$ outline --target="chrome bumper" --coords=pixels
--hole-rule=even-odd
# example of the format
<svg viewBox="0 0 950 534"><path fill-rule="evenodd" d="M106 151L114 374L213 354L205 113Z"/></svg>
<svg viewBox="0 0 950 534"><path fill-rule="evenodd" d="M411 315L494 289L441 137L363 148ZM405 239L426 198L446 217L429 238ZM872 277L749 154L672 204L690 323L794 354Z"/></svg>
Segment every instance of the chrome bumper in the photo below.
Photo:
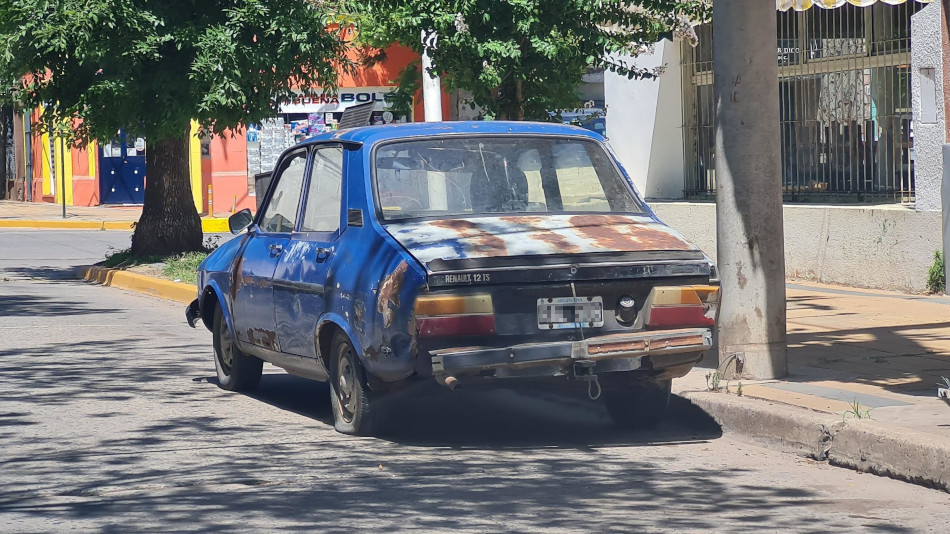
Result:
<svg viewBox="0 0 950 534"><path fill-rule="evenodd" d="M584 369L583 375L622 371L632 371L642 368L642 359L649 356L655 370L664 368L662 356L686 353L703 353L713 345L711 329L703 328L639 332L634 334L612 334L579 341L564 342L531 343L499 348L495 347L476 347L444 349L432 351L432 369L437 381L444 382L445 378L476 374L499 378L541 376L565 376L580 375L578 368Z"/></svg>

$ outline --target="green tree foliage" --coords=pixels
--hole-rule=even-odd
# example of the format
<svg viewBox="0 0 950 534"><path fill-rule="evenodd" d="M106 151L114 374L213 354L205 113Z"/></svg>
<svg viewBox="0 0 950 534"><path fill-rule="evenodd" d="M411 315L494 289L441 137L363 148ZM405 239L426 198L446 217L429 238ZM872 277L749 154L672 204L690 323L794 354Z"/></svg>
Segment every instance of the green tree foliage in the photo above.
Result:
<svg viewBox="0 0 950 534"><path fill-rule="evenodd" d="M633 65L629 58L675 31L691 32L688 21L706 19L710 7L702 0L486 0L354 0L346 8L354 14L361 41L370 46L381 48L390 43L398 42L418 52L422 51L422 32L437 34L436 48L430 51L434 71L441 73L447 88L470 90L473 103L490 116L509 119L549 119L548 111L577 107L577 89L588 68L601 68L632 78L656 77L656 72Z"/></svg>
<svg viewBox="0 0 950 534"><path fill-rule="evenodd" d="M202 248L200 222L192 202L187 167L188 137L192 118L216 132L246 125L274 115L277 102L290 96L294 87L334 87L338 70L345 66L345 44L337 33L327 28L329 16L322 2L299 0L8 0L0 1L0 76L7 87L13 87L14 100L26 109L44 108L40 126L47 130L57 129L80 144L93 140L109 141L121 127L134 135L148 137L146 198L142 216L132 240L134 254L168 254Z"/></svg>

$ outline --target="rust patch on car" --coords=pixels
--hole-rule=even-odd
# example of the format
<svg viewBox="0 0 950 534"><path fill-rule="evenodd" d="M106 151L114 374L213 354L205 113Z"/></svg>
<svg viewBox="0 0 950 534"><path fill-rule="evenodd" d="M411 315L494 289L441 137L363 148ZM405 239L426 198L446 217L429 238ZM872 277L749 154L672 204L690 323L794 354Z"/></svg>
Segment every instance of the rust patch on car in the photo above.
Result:
<svg viewBox="0 0 950 534"><path fill-rule="evenodd" d="M673 234L658 228L634 221L622 216L612 215L578 215L570 218L570 223L575 227L578 234L589 239L593 245L604 249L631 251L656 250L692 250L691 246L686 242Z"/></svg>
<svg viewBox="0 0 950 534"><path fill-rule="evenodd" d="M372 346L367 346L364 350L364 355L369 359L373 361L378 361L380 352L379 350Z"/></svg>
<svg viewBox="0 0 950 534"><path fill-rule="evenodd" d="M233 269L230 290L231 301L234 302L235 297L240 285L242 285L242 279L241 274L243 266L244 257L242 253L237 260Z"/></svg>
<svg viewBox="0 0 950 534"><path fill-rule="evenodd" d="M393 272L386 276L380 286L377 304L377 311L382 315L383 321L383 326L387 328L391 327L395 310L399 305L399 294L401 291L408 265L407 261L402 261Z"/></svg>
<svg viewBox="0 0 950 534"><path fill-rule="evenodd" d="M248 328L247 330L248 342L268 348L275 351L279 350L276 339L276 332L260 328Z"/></svg>
<svg viewBox="0 0 950 534"><path fill-rule="evenodd" d="M472 221L461 219L449 219L434 221L430 223L433 226L451 231L457 234L458 239L465 239L473 252L479 255L492 256L504 256L508 254L507 246L504 240L496 235L485 231Z"/></svg>
<svg viewBox="0 0 950 534"><path fill-rule="evenodd" d="M539 216L531 215L529 216L505 216L498 218L504 222L514 224L540 224L544 222L546 218Z"/></svg>
<svg viewBox="0 0 950 534"><path fill-rule="evenodd" d="M583 250L581 247L571 242L565 236L552 232L548 232L537 236L537 239L550 245L554 248L556 252L561 252L573 254L580 254Z"/></svg>

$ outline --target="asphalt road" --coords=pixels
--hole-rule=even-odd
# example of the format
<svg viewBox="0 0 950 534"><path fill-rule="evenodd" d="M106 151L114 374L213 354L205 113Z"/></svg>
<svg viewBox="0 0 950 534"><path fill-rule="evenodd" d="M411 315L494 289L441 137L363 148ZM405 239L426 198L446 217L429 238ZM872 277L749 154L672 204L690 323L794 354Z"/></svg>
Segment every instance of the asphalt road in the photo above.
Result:
<svg viewBox="0 0 950 534"><path fill-rule="evenodd" d="M395 433L382 438L355 438L337 434L331 426L327 388L268 367L259 391L250 396L225 392L214 385L209 332L186 327L182 305L63 278L69 266L98 260L107 245L127 243L127 234L104 232L0 232L0 474L0 532L249 530L353 531L660 531L943 532L950 523L950 494L813 462L730 437L681 402L674 418L649 433L627 433L613 427L600 404L565 397L494 392L459 392L406 405Z"/></svg>

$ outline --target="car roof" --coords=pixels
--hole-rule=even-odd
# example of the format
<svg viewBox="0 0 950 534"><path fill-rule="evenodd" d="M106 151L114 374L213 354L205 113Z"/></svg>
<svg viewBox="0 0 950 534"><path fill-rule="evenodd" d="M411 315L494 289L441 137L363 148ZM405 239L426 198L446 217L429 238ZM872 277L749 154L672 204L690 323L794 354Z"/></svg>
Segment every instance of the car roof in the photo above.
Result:
<svg viewBox="0 0 950 534"><path fill-rule="evenodd" d="M544 122L512 121L453 121L451 122L422 122L369 126L325 133L313 137L303 141L302 145L331 141L357 143L368 145L390 140L431 135L487 135L510 134L541 135L565 135L586 137L602 141L603 137L590 130L576 126Z"/></svg>

